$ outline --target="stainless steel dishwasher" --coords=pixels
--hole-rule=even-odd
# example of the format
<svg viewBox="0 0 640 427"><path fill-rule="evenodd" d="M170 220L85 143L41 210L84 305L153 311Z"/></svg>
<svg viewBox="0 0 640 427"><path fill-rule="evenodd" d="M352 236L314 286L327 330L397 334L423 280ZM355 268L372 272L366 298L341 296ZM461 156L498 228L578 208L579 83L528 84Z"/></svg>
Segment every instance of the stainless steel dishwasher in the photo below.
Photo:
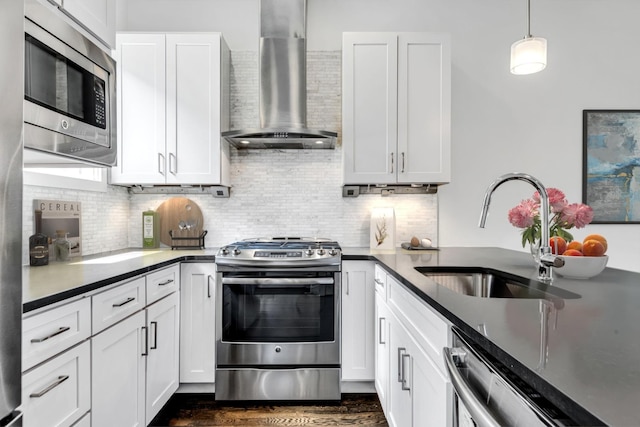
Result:
<svg viewBox="0 0 640 427"><path fill-rule="evenodd" d="M452 348L444 348L445 361L455 393L454 400L454 427L547 426L559 426L574 425L576 424L550 402L530 387L503 365L474 344L458 329L453 327Z"/></svg>

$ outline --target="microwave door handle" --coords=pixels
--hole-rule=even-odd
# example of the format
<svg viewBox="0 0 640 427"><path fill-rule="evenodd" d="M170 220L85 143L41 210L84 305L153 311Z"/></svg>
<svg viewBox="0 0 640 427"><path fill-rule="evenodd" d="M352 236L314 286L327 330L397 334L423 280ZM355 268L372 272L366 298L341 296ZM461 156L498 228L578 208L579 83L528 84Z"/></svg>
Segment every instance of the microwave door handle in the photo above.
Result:
<svg viewBox="0 0 640 427"><path fill-rule="evenodd" d="M500 427L501 425L494 417L482 400L457 368L454 359L454 353L462 351L458 349L452 349L445 347L443 350L444 359L451 381L456 393L466 407L478 427Z"/></svg>

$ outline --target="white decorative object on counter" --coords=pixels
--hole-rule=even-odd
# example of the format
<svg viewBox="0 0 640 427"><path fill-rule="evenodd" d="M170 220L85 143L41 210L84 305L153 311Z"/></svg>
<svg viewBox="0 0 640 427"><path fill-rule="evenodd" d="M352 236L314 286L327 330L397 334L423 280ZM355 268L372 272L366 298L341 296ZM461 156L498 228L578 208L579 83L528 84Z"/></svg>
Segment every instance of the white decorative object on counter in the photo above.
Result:
<svg viewBox="0 0 640 427"><path fill-rule="evenodd" d="M393 208L373 208L370 223L370 248L380 250L393 250L395 247L395 214Z"/></svg>

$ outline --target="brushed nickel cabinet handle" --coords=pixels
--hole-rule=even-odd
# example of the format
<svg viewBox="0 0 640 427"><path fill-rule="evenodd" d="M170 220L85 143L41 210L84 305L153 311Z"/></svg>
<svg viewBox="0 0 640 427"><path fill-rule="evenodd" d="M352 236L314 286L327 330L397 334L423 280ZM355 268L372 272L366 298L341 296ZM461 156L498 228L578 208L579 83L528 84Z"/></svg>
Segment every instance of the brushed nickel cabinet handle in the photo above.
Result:
<svg viewBox="0 0 640 427"><path fill-rule="evenodd" d="M169 172L172 174L176 175L177 173L177 158L175 154L173 153L169 153Z"/></svg>
<svg viewBox="0 0 640 427"><path fill-rule="evenodd" d="M153 321L151 322L150 323L150 328L153 328L153 343L150 347L150 350L157 349L157 321Z"/></svg>
<svg viewBox="0 0 640 427"><path fill-rule="evenodd" d="M392 151L391 156L391 169L390 173L394 174L394 154Z"/></svg>
<svg viewBox="0 0 640 427"><path fill-rule="evenodd" d="M405 171L405 154L403 151L401 154L402 159L401 166L402 164L401 168L402 167L401 173L404 173Z"/></svg>
<svg viewBox="0 0 640 427"><path fill-rule="evenodd" d="M410 362L411 358L410 354L403 354L401 358L402 372L402 387L401 385L402 390L409 391L411 390L410 386L407 386L407 380L406 375L405 377L406 372L404 368L404 363L405 359L409 359Z"/></svg>
<svg viewBox="0 0 640 427"><path fill-rule="evenodd" d="M346 289L345 289L347 297L349 294L349 272L346 272Z"/></svg>
<svg viewBox="0 0 640 427"><path fill-rule="evenodd" d="M113 303L112 306L113 308L121 307L133 301L135 301L135 297L130 297L125 300L119 303Z"/></svg>
<svg viewBox="0 0 640 427"><path fill-rule="evenodd" d="M379 320L379 344L386 344L385 340L384 342L383 339L383 323L387 321L386 320L384 317L380 317L378 320Z"/></svg>
<svg viewBox="0 0 640 427"><path fill-rule="evenodd" d="M207 282L207 298L211 298L211 279L214 278L210 275L208 275Z"/></svg>
<svg viewBox="0 0 640 427"><path fill-rule="evenodd" d="M397 349L398 355L397 354L398 374L398 382L402 383L403 381L404 375L402 361L402 353L406 351L406 348L400 347Z"/></svg>
<svg viewBox="0 0 640 427"><path fill-rule="evenodd" d="M158 171L160 174L164 176L165 174L165 158L163 154L162 153L158 153Z"/></svg>
<svg viewBox="0 0 640 427"><path fill-rule="evenodd" d="M63 333L71 329L67 326L63 326L65 327L60 327L59 329L52 333L44 337L30 339L31 343L40 343Z"/></svg>
<svg viewBox="0 0 640 427"><path fill-rule="evenodd" d="M174 282L174 280L173 279L169 279L164 282L158 283L158 286L164 286Z"/></svg>
<svg viewBox="0 0 640 427"><path fill-rule="evenodd" d="M32 393L31 393L29 397L34 398L39 398L43 396L61 384L69 378L69 375L61 375L63 376L58 376L58 378L51 384L45 388L38 392Z"/></svg>
<svg viewBox="0 0 640 427"><path fill-rule="evenodd" d="M144 334L144 349L142 353L140 354L143 356L148 356L149 352L148 332L148 328L146 326L142 326L141 328Z"/></svg>

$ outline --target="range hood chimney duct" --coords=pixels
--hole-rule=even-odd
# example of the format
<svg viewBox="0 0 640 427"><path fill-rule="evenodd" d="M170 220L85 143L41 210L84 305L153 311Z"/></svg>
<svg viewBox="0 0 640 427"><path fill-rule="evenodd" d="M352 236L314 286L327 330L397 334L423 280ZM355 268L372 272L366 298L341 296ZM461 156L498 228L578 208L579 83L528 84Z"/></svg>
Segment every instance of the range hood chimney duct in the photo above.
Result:
<svg viewBox="0 0 640 427"><path fill-rule="evenodd" d="M307 110L306 105L306 0L260 0L259 84L259 109L260 129L235 130L223 132L222 136L232 145L239 149L258 148L301 149L314 148L334 148L337 132L308 129L306 125Z"/></svg>

